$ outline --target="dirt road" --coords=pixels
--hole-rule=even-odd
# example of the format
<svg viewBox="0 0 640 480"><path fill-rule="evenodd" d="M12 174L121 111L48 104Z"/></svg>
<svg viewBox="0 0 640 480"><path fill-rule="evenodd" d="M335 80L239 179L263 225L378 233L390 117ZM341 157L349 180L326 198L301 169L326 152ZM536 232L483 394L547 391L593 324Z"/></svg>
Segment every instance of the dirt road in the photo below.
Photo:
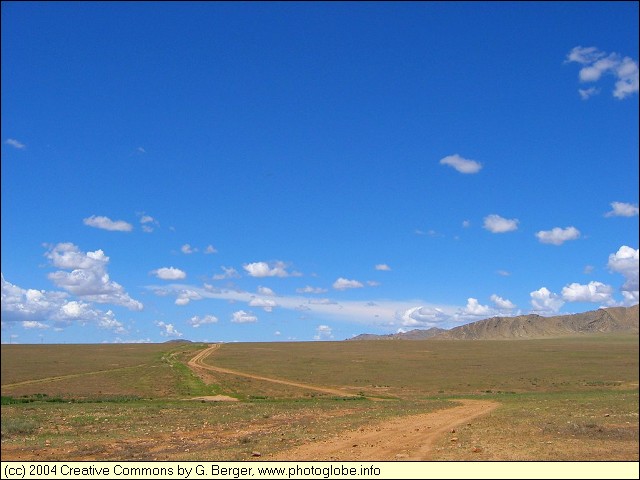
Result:
<svg viewBox="0 0 640 480"><path fill-rule="evenodd" d="M400 460L430 460L435 441L449 433L452 438L456 437L452 430L494 410L498 406L496 402L476 400L459 400L462 405L432 413L402 417L357 430L343 433L328 441L307 444L274 456L274 460L299 461L303 460L320 461L377 461Z"/></svg>
<svg viewBox="0 0 640 480"><path fill-rule="evenodd" d="M204 360L220 347L220 344L213 344L193 357L187 364L196 371L200 369L227 374L260 380L285 385L316 391L342 397L349 397L358 396L353 393L338 389L289 381L270 377L266 377L224 368L214 366L204 363Z"/></svg>
<svg viewBox="0 0 640 480"><path fill-rule="evenodd" d="M425 414L413 415L394 419L378 424L343 433L330 440L311 443L277 454L268 460L356 461L361 460L375 461L396 460L430 460L435 441L460 426L468 423L478 417L489 413L500 404L491 401L463 399L458 401L460 406ZM221 346L217 343L200 352L189 361L190 367L246 377L342 396L354 395L341 390L249 374L206 364L203 361Z"/></svg>
<svg viewBox="0 0 640 480"><path fill-rule="evenodd" d="M2 389L40 383L48 383L57 381L86 376L95 375L138 368L146 366L148 364L139 364L130 366L113 368L111 369L87 372L42 378L38 379L22 381L20 382L2 385Z"/></svg>

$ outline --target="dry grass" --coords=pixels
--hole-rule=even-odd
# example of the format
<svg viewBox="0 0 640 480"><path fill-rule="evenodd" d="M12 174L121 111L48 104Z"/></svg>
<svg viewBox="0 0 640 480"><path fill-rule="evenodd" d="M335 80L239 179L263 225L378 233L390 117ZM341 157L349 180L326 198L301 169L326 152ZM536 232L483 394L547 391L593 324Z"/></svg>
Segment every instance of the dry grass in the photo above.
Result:
<svg viewBox="0 0 640 480"><path fill-rule="evenodd" d="M638 336L593 336L578 338L518 341L422 341L225 344L206 360L218 366L298 382L337 387L386 401L375 401L359 398L348 400L264 381L215 373L207 374L205 383L183 365L203 344L116 345L2 346L2 393L17 398L38 393L61 398L58 402L39 401L2 406L2 459L41 460L250 460L252 451L261 451L263 460L278 452L306 442L319 441L343 431L378 422L390 417L425 412L446 407L448 400L463 397L496 399L502 406L456 432L454 443L448 435L436 447L436 460L638 460ZM231 395L244 401L231 403L189 402L178 399L215 394ZM6 384L58 376L49 381L10 386Z"/></svg>

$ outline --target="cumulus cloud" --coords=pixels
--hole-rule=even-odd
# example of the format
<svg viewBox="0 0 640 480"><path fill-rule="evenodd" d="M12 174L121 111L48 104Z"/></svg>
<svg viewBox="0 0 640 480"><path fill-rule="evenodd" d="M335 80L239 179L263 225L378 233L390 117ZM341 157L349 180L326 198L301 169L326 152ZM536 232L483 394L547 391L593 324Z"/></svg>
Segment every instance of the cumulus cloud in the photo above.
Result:
<svg viewBox="0 0 640 480"><path fill-rule="evenodd" d="M600 89L599 89L595 87L591 87L587 89L578 89L579 94L583 100L587 100L591 97L600 93Z"/></svg>
<svg viewBox="0 0 640 480"><path fill-rule="evenodd" d="M259 286L258 289L257 288L259 294L267 296L276 296L275 292L270 288L269 287Z"/></svg>
<svg viewBox="0 0 640 480"><path fill-rule="evenodd" d="M607 265L610 271L618 273L624 276L626 281L621 288L622 294L627 305L638 303L639 297L639 249L634 249L627 246L621 246L617 252L610 254Z"/></svg>
<svg viewBox="0 0 640 480"><path fill-rule="evenodd" d="M517 230L519 221L518 219L507 219L500 216L496 214L492 214L485 217L484 220L483 228L493 233L504 233Z"/></svg>
<svg viewBox="0 0 640 480"><path fill-rule="evenodd" d="M50 326L38 321L23 321L22 324L23 328L28 329L46 329L50 328Z"/></svg>
<svg viewBox="0 0 640 480"><path fill-rule="evenodd" d="M93 215L93 216L83 219L83 223L88 226L89 226L110 231L116 231L129 232L133 230L133 226L129 223L125 221L120 220L114 221L109 218L105 216L99 216Z"/></svg>
<svg viewBox="0 0 640 480"><path fill-rule="evenodd" d="M244 310L240 310L233 313L231 323L254 323L258 321L258 318L250 312L245 312Z"/></svg>
<svg viewBox="0 0 640 480"><path fill-rule="evenodd" d="M613 305L616 303L613 299L613 288L600 282L593 281L586 285L584 285L577 283L572 283L563 288L561 293L563 301L570 302L584 302L597 303L605 305Z"/></svg>
<svg viewBox="0 0 640 480"><path fill-rule="evenodd" d="M286 271L286 263L279 261L274 262L256 262L243 265L243 267L248 274L252 277L287 277L293 275Z"/></svg>
<svg viewBox="0 0 640 480"><path fill-rule="evenodd" d="M207 254L212 254L217 253L217 249L212 245L210 244L205 248L204 253Z"/></svg>
<svg viewBox="0 0 640 480"><path fill-rule="evenodd" d="M159 320L158 322L155 322L156 326L160 327L161 329L160 335L166 337L182 337L183 335L181 332L177 331L173 324L168 324Z"/></svg>
<svg viewBox="0 0 640 480"><path fill-rule="evenodd" d="M328 290L320 287L314 287L306 285L305 287L296 289L297 294L298 293L304 293L317 294L326 293L327 291Z"/></svg>
<svg viewBox="0 0 640 480"><path fill-rule="evenodd" d="M333 288L337 290L343 290L355 288L362 288L363 284L356 280L351 280L340 277L333 284Z"/></svg>
<svg viewBox="0 0 640 480"><path fill-rule="evenodd" d="M564 304L564 300L559 296L550 291L545 287L543 287L538 290L530 293L532 307L534 311L545 313L557 313Z"/></svg>
<svg viewBox="0 0 640 480"><path fill-rule="evenodd" d="M332 328L326 325L319 325L316 329L316 333L314 337L314 340L324 340L333 339Z"/></svg>
<svg viewBox="0 0 640 480"><path fill-rule="evenodd" d="M580 236L580 231L574 227L570 226L565 228L556 227L551 230L545 231L538 231L535 235L541 243L557 245L562 245L566 241L578 239Z"/></svg>
<svg viewBox="0 0 640 480"><path fill-rule="evenodd" d="M218 322L218 318L212 315L206 315L204 316L194 316L187 320L187 323L194 328L198 328L202 325L213 324Z"/></svg>
<svg viewBox="0 0 640 480"><path fill-rule="evenodd" d="M375 266L375 270L382 271L389 271L392 269L386 264L378 264L376 265Z"/></svg>
<svg viewBox="0 0 640 480"><path fill-rule="evenodd" d="M181 248L182 253L187 254L191 254L197 252L198 250L197 248L193 248L190 244L184 244Z"/></svg>
<svg viewBox="0 0 640 480"><path fill-rule="evenodd" d="M396 315L404 327L433 327L445 323L452 317L441 309L432 307L418 306L403 311Z"/></svg>
<svg viewBox="0 0 640 480"><path fill-rule="evenodd" d="M465 308L464 308L462 312L464 315L479 316L487 316L492 314L492 310L489 306L479 304L478 300L474 298L468 298L467 304Z"/></svg>
<svg viewBox="0 0 640 480"><path fill-rule="evenodd" d="M262 308L267 312L271 312L277 305L275 301L271 299L257 298L254 297L250 300L248 305L254 307L258 307Z"/></svg>
<svg viewBox="0 0 640 480"><path fill-rule="evenodd" d="M157 278L165 280L178 280L183 279L187 276L185 272L177 268L171 267L164 267L151 271Z"/></svg>
<svg viewBox="0 0 640 480"><path fill-rule="evenodd" d="M620 202L612 202L611 204L612 210L606 213L605 212L605 217L618 217L616 216L628 217L639 216L639 208L637 204L633 204Z"/></svg>
<svg viewBox="0 0 640 480"><path fill-rule="evenodd" d="M639 91L639 74L637 62L629 57L623 57L617 53L607 53L594 47L587 47L577 46L572 49L567 56L566 63L579 63L582 67L579 72L579 78L582 83L599 81L603 75L612 75L615 81L613 96L621 100ZM587 89L579 89L580 96L585 100L599 91L594 87Z"/></svg>
<svg viewBox="0 0 640 480"><path fill-rule="evenodd" d="M189 304L191 300L200 300L204 297L197 291L190 289L181 289L178 293L177 297L174 303L179 306L183 306Z"/></svg>
<svg viewBox="0 0 640 480"><path fill-rule="evenodd" d="M150 216L145 214L141 214L140 221L141 226L142 224L142 230L147 233L150 233L154 231L155 227L156 227L160 224L154 218Z"/></svg>
<svg viewBox="0 0 640 480"><path fill-rule="evenodd" d="M507 299L503 299L503 298L495 294L492 294L490 298L493 303L495 304L498 309L503 310L511 310L515 308L516 306L511 301Z"/></svg>
<svg viewBox="0 0 640 480"><path fill-rule="evenodd" d="M215 280L219 280L233 278L241 278L241 276L237 271L235 268L222 266L221 269L222 269L224 273L220 274L215 274L211 277Z"/></svg>
<svg viewBox="0 0 640 480"><path fill-rule="evenodd" d="M55 328L62 328L75 323L79 324L92 323L102 328L107 328L119 333L126 331L123 326L115 317L111 309L106 312L92 308L88 303L68 300L68 293L60 292L30 289L24 289L6 281L1 273L1 309L3 321L14 322L21 321L24 328L48 328L47 322L52 322Z"/></svg>
<svg viewBox="0 0 640 480"><path fill-rule="evenodd" d="M465 174L474 174L480 171L482 166L478 161L466 159L457 154L447 156L441 159L439 163L443 165L446 165L450 166L459 172Z"/></svg>
<svg viewBox="0 0 640 480"><path fill-rule="evenodd" d="M68 272L61 270L49 274L48 278L57 286L87 301L98 303L109 303L123 306L131 310L143 310L143 305L129 296L121 285L111 280L106 269L109 259L101 249L93 252L83 252L75 245L71 243L60 243L50 248L45 255L52 263L56 267L72 271Z"/></svg>
<svg viewBox="0 0 640 480"><path fill-rule="evenodd" d="M5 141L5 144L7 144L17 149L22 149L26 148L26 145L15 139L9 138Z"/></svg>

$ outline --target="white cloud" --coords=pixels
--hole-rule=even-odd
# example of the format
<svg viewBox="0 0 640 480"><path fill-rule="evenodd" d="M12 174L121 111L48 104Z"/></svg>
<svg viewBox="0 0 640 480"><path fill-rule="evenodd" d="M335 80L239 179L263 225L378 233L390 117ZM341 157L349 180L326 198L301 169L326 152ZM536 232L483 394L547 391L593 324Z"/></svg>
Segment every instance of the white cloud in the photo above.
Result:
<svg viewBox="0 0 640 480"><path fill-rule="evenodd" d="M233 278L241 278L241 275L234 269L236 268L222 266L221 269L222 269L224 273L222 274L216 274L212 276L213 281L214 280L219 280Z"/></svg>
<svg viewBox="0 0 640 480"><path fill-rule="evenodd" d="M26 145L15 139L9 138L4 142L7 144L17 149L22 149L26 148Z"/></svg>
<svg viewBox="0 0 640 480"><path fill-rule="evenodd" d="M443 165L447 165L452 167L459 172L465 174L473 174L479 172L482 166L479 162L472 160L466 159L457 154L447 156L441 159L439 163Z"/></svg>
<svg viewBox="0 0 640 480"><path fill-rule="evenodd" d="M234 323L254 323L258 321L257 317L249 312L245 312L244 310L239 310L241 311L234 312L231 322Z"/></svg>
<svg viewBox="0 0 640 480"><path fill-rule="evenodd" d="M322 340L333 339L332 328L326 325L319 325L316 329L316 335L314 336L314 340Z"/></svg>
<svg viewBox="0 0 640 480"><path fill-rule="evenodd" d="M204 253L207 254L213 254L218 252L217 249L210 244L205 248Z"/></svg>
<svg viewBox="0 0 640 480"><path fill-rule="evenodd" d="M213 324L218 322L218 318L212 315L207 315L203 316L193 316L186 322L194 328L198 328L202 325Z"/></svg>
<svg viewBox="0 0 640 480"><path fill-rule="evenodd" d="M192 248L190 244L183 244L181 248L182 253L187 254L191 254L196 252L199 250L196 248Z"/></svg>
<svg viewBox="0 0 640 480"><path fill-rule="evenodd" d="M318 294L325 293L329 290L319 287L305 286L304 288L300 288L296 289L297 294L298 293L303 293Z"/></svg>
<svg viewBox="0 0 640 480"><path fill-rule="evenodd" d="M580 231L574 227L570 226L563 229L559 227L556 227L551 230L545 231L538 231L535 235L541 243L557 245L562 245L565 241L574 240L580 237Z"/></svg>
<svg viewBox="0 0 640 480"><path fill-rule="evenodd" d="M586 285L584 285L577 283L572 283L563 288L561 293L563 301L570 302L582 302L599 303L605 305L614 305L615 303L612 297L613 293L613 288L600 282L593 281Z"/></svg>
<svg viewBox="0 0 640 480"><path fill-rule="evenodd" d="M149 272L157 276L157 278L165 280L178 280L183 279L187 276L185 272L177 268L171 267L163 267L153 271Z"/></svg>
<svg viewBox="0 0 640 480"><path fill-rule="evenodd" d="M451 315L446 313L442 309L431 307L419 306L410 308L399 313L397 316L401 322L402 326L409 327L433 327L444 323L451 319Z"/></svg>
<svg viewBox="0 0 640 480"><path fill-rule="evenodd" d="M50 326L38 321L23 321L22 324L23 328L28 329L46 329L50 328Z"/></svg>
<svg viewBox="0 0 640 480"><path fill-rule="evenodd" d="M356 280L351 280L340 277L333 284L333 288L339 290L343 290L355 288L362 288L363 284Z"/></svg>
<svg viewBox="0 0 640 480"><path fill-rule="evenodd" d="M617 99L622 99L639 91L639 74L637 62L626 56L615 68L615 74L618 79L615 84L615 88L613 94Z"/></svg>
<svg viewBox="0 0 640 480"><path fill-rule="evenodd" d="M604 52L600 52L596 47L584 47L578 46L573 48L567 56L566 62L575 62L583 64L588 64L593 63L606 54Z"/></svg>
<svg viewBox="0 0 640 480"><path fill-rule="evenodd" d="M145 154L146 152L146 150L142 147L137 147L136 150L138 153Z"/></svg>
<svg viewBox="0 0 640 480"><path fill-rule="evenodd" d="M462 313L466 315L479 316L488 316L492 314L492 310L489 306L479 304L478 300L474 298L468 298L467 304Z"/></svg>
<svg viewBox="0 0 640 480"><path fill-rule="evenodd" d="M142 230L146 233L150 233L154 231L155 227L159 226L159 222L152 217L148 215L144 214L140 214L141 216L139 221L142 226Z"/></svg>
<svg viewBox="0 0 640 480"><path fill-rule="evenodd" d="M374 287L380 286L381 284L380 282L376 281L369 280L365 283L367 283L367 285Z"/></svg>
<svg viewBox="0 0 640 480"><path fill-rule="evenodd" d="M498 309L503 310L511 310L515 308L516 306L511 301L507 299L503 299L503 298L495 294L492 294L490 298L493 303L495 304Z"/></svg>
<svg viewBox="0 0 640 480"><path fill-rule="evenodd" d="M83 219L83 223L88 226L89 226L110 231L116 231L129 232L133 230L133 226L129 223L121 220L117 221L114 221L104 216L99 216L93 215L93 216Z"/></svg>
<svg viewBox="0 0 640 480"><path fill-rule="evenodd" d="M591 97L600 93L600 89L599 89L595 87L591 87L587 89L578 89L578 91L582 99L585 100L589 99Z"/></svg>
<svg viewBox="0 0 640 480"><path fill-rule="evenodd" d="M639 249L634 249L627 246L621 246L617 252L609 255L607 267L613 272L619 273L624 276L626 280L621 289L626 305L638 303L639 295Z"/></svg>
<svg viewBox="0 0 640 480"><path fill-rule="evenodd" d="M375 266L375 270L382 271L389 271L392 269L386 264L378 264L376 265Z"/></svg>
<svg viewBox="0 0 640 480"><path fill-rule="evenodd" d="M248 305L254 307L258 307L262 308L267 312L271 312L277 305L275 301L270 299L258 298L254 298L250 300Z"/></svg>
<svg viewBox="0 0 640 480"><path fill-rule="evenodd" d="M498 270L496 273L501 276L502 276L506 277L511 275L512 274L508 271L504 270Z"/></svg>
<svg viewBox="0 0 640 480"><path fill-rule="evenodd" d="M70 243L60 243L49 249L45 255L55 267L73 271L69 272L60 270L49 274L48 278L57 286L85 300L97 303L109 303L123 306L131 310L143 310L143 305L129 296L121 285L111 280L106 270L109 259L102 250L84 253L80 251L78 247Z"/></svg>
<svg viewBox="0 0 640 480"><path fill-rule="evenodd" d="M512 231L517 230L519 221L518 219L507 219L500 216L496 214L492 214L485 217L484 220L483 228L493 233L504 233Z"/></svg>
<svg viewBox="0 0 640 480"><path fill-rule="evenodd" d="M611 204L612 210L606 213L605 212L605 217L612 217L619 216L626 217L639 216L639 208L637 204L633 204L620 202L612 202Z"/></svg>
<svg viewBox="0 0 640 480"><path fill-rule="evenodd" d="M274 262L256 262L243 265L243 267L251 277L287 277L293 274L291 274L286 271L286 263L279 261Z"/></svg>
<svg viewBox="0 0 640 480"><path fill-rule="evenodd" d="M573 48L567 56L566 62L575 62L581 64L582 68L579 72L579 78L581 82L597 82L606 74L613 76L615 80L615 86L613 92L613 96L619 99L623 99L639 91L639 75L637 62L629 57L622 57L617 53L607 53L599 50L595 47L583 47L579 46ZM587 99L600 91L594 87L587 89L579 89L579 93L583 99Z"/></svg>
<svg viewBox="0 0 640 480"><path fill-rule="evenodd" d="M262 286L259 286L257 290L259 294L267 296L276 296L276 294L271 288Z"/></svg>
<svg viewBox="0 0 640 480"><path fill-rule="evenodd" d="M111 310L104 312L98 309L92 309L88 303L68 300L68 293L60 292L30 289L23 289L6 281L1 273L1 310L2 320L12 322L21 321L24 328L49 328L45 322L53 322L54 327L59 328L68 326L73 323L82 324L89 322L102 327L106 327L118 332L125 331L121 323L117 321Z"/></svg>
<svg viewBox="0 0 640 480"><path fill-rule="evenodd" d="M177 331L173 324L167 324L161 321L155 322L155 324L163 330L160 333L161 336L168 337L182 337L183 335L181 332Z"/></svg>
<svg viewBox="0 0 640 480"><path fill-rule="evenodd" d="M546 313L557 313L564 304L565 303L560 296L549 291L546 287L543 287L538 290L530 293L532 307L534 311Z"/></svg>
<svg viewBox="0 0 640 480"><path fill-rule="evenodd" d="M178 295L174 303L177 305L182 306L187 305L192 300L201 300L203 297L199 292L192 289L181 289L178 293Z"/></svg>
<svg viewBox="0 0 640 480"><path fill-rule="evenodd" d="M462 223L462 227L465 228L469 228L471 226L471 222L468 220L464 220Z"/></svg>

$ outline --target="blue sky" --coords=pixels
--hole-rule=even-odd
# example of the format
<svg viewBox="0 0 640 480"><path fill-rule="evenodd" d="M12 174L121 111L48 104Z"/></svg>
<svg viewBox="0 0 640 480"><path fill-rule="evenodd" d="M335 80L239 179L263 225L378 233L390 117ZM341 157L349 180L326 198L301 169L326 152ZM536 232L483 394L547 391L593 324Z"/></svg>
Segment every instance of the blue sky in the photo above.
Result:
<svg viewBox="0 0 640 480"><path fill-rule="evenodd" d="M493 316L565 314L638 302L638 2L240 3L196 2L3 2L2 7L2 343L158 342L179 338L201 341L341 340L362 333L390 333L434 326L448 328Z"/></svg>

